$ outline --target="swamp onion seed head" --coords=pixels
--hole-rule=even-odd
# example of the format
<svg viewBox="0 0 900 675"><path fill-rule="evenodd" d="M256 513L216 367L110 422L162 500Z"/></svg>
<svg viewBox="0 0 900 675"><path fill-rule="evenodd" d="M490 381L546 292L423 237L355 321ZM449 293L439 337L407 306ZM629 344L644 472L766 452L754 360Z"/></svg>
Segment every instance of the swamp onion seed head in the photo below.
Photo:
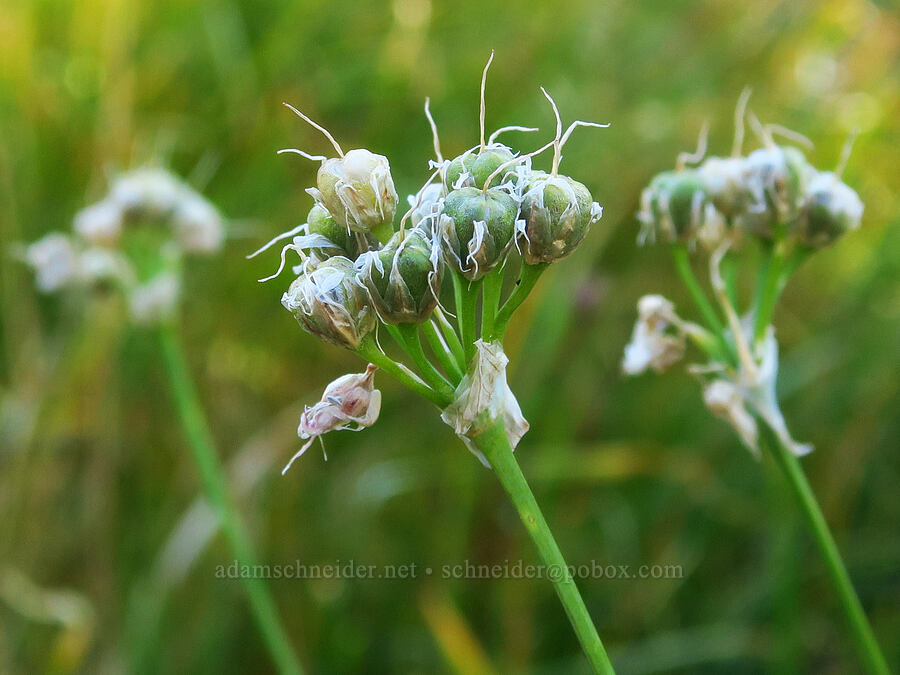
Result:
<svg viewBox="0 0 900 675"><path fill-rule="evenodd" d="M409 323L419 323L426 320L437 305L441 279L440 249L436 242L432 243L422 231L414 229L406 232L405 237L398 231L382 249L365 253L357 260L358 280L367 291L372 304L380 319L388 324Z"/></svg>
<svg viewBox="0 0 900 675"><path fill-rule="evenodd" d="M534 171L526 178L520 208L525 225L519 236L519 246L527 264L551 263L559 260L570 254L583 241L591 225L599 220L602 215L602 207L594 201L588 189L581 183L566 176Z"/></svg>
<svg viewBox="0 0 900 675"><path fill-rule="evenodd" d="M503 262L514 237L518 215L518 204L506 191L499 188L491 188L485 191L472 187L465 187L450 192L445 199L439 225L444 244L445 259L471 281L478 280Z"/></svg>
<svg viewBox="0 0 900 675"><path fill-rule="evenodd" d="M297 320L303 328L312 334L328 342L351 349L356 349L362 340L375 326L376 317L368 303L367 293L356 281L356 270L352 261L342 256L336 256L316 265L311 265L296 278L282 298L282 304Z"/></svg>
<svg viewBox="0 0 900 675"><path fill-rule="evenodd" d="M354 149L340 157L325 159L318 172L316 188L309 188L310 194L328 210L339 224L357 232L366 232L393 221L398 201L387 158L364 149Z"/></svg>
<svg viewBox="0 0 900 675"><path fill-rule="evenodd" d="M864 206L857 193L843 182L833 172L820 172L813 177L808 186L804 211L798 222L798 234L802 244L814 248L821 248L832 243L846 232L859 228L864 210Z"/></svg>

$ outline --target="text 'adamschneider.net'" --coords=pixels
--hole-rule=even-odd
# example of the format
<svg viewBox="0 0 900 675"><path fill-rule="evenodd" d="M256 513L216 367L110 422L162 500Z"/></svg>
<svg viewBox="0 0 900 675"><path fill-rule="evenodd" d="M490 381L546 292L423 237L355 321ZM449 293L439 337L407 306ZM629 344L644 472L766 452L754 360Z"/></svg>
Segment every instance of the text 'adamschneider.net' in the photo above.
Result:
<svg viewBox="0 0 900 675"><path fill-rule="evenodd" d="M575 565L563 566L526 563L522 561L506 561L502 563L473 563L467 560L459 563L435 565L424 565L414 562L398 564L362 564L352 560L346 561L338 560L332 563L308 564L297 561L285 564L244 564L237 561L215 567L215 577L223 579L262 579L313 580L326 579L389 580L412 580L425 577L448 579L483 580L504 579L547 579L554 581L566 579L649 580L672 580L685 578L682 565L662 564L643 565L613 564L596 561Z"/></svg>

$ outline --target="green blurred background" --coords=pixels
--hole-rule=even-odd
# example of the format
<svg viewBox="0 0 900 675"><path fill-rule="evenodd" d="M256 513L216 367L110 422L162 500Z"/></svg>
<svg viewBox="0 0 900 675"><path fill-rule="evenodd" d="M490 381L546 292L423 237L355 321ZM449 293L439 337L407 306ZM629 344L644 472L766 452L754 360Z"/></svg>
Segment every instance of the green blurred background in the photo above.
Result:
<svg viewBox="0 0 900 675"><path fill-rule="evenodd" d="M585 599L621 673L856 673L856 661L825 573L771 466L752 460L728 427L705 411L696 384L683 370L626 381L617 368L640 294L663 291L687 312L688 302L663 248L636 249L634 215L641 186L694 143L703 119L712 121L711 150L723 154L730 148L732 109L742 87L753 86L751 106L762 118L802 131L817 143L811 158L821 169L835 165L849 131L861 131L845 177L867 204L863 227L800 268L775 315L782 348L781 396L794 435L818 448L804 463L890 662L900 665L900 272L900 14L886 2L574 2L542 6L485 0L364 2L61 0L5 0L0 6L0 339L0 672L271 672L238 582L214 578L214 567L231 561L220 538L206 544L209 522L150 334L127 326L117 299L38 295L29 270L5 254L12 244L69 228L74 211L103 195L110 172L156 161L193 180L234 221L224 254L189 265L183 317L191 364L264 562L448 565L536 559L524 531L492 476L459 444L431 407L382 375L383 412L375 428L327 437L329 462L313 451L283 479L278 470L297 448L296 417L332 378L360 367L354 357L305 335L278 302L288 277L261 286L254 281L274 267L275 255L247 262L243 255L271 236L303 221L316 165L274 150L287 146L322 152L325 141L279 104L287 100L330 128L346 148L363 146L389 156L401 196L425 179L432 143L421 105L429 95L447 156L471 146L477 137L477 85L487 54L498 52L488 82L488 127L521 124L552 128L540 84L554 94L565 117L610 122L610 130L579 130L566 148L565 171L588 185L606 212L580 251L548 273L510 328L511 383L532 426L517 453L570 563L682 565L682 580L583 580ZM331 580L270 582L303 662L312 673L578 673L587 667L549 584L523 580L444 580L434 577L404 581Z"/></svg>

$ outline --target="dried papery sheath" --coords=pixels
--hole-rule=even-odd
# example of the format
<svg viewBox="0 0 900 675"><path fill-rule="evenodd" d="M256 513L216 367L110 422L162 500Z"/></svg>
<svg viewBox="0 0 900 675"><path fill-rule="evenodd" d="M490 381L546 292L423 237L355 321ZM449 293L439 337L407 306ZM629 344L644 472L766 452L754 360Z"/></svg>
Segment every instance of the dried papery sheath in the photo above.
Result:
<svg viewBox="0 0 900 675"><path fill-rule="evenodd" d="M171 318L174 314L180 294L180 280L175 274L168 272L163 272L148 281L135 286L129 290L128 297L129 308L132 318L136 323L143 324L157 323Z"/></svg>
<svg viewBox="0 0 900 675"><path fill-rule="evenodd" d="M478 280L503 262L513 240L518 216L518 204L506 191L499 188L492 188L485 191L475 188L467 187L451 191L445 199L438 226L444 243L443 249L446 262L458 270L469 280Z"/></svg>
<svg viewBox="0 0 900 675"><path fill-rule="evenodd" d="M309 269L300 274L282 297L282 305L290 311L304 329L328 342L351 349L356 349L362 339L375 327L376 317L368 302L367 292L356 281L356 270L352 261L339 255L315 265L309 265Z"/></svg>
<svg viewBox="0 0 900 675"><path fill-rule="evenodd" d="M431 241L424 232L414 229L406 232L405 236L398 231L381 250L364 253L355 263L359 271L358 280L367 291L373 306L381 320L388 324L407 323L419 323L427 319L436 306L441 280L440 249L436 240Z"/></svg>
<svg viewBox="0 0 900 675"><path fill-rule="evenodd" d="M56 232L52 232L25 247L22 257L27 264L34 270L36 277L36 285L41 292L52 293L78 280L78 258L79 254L72 240L69 236Z"/></svg>
<svg viewBox="0 0 900 675"><path fill-rule="evenodd" d="M471 452L477 456L485 466L490 466L486 459L471 441L497 420L502 418L510 445L514 449L530 426L524 418L518 403L506 380L506 368L508 361L500 342L486 343L479 339L475 344L477 350L466 374L457 388L453 402L443 410L441 417L463 441Z"/></svg>
<svg viewBox="0 0 900 675"><path fill-rule="evenodd" d="M593 200L589 190L581 183L566 176L533 171L524 181L520 215L525 224L519 238L518 246L527 264L551 263L559 260L570 254L583 240L592 225L602 217L602 207Z"/></svg>
<svg viewBox="0 0 900 675"><path fill-rule="evenodd" d="M308 188L308 192L329 211L339 224L359 232L367 232L392 221L396 212L398 198L391 175L388 159L364 149L354 149L339 157L324 160L318 172L316 188Z"/></svg>
<svg viewBox="0 0 900 675"><path fill-rule="evenodd" d="M218 251L222 246L225 236L223 220L216 208L207 199L192 191L186 191L182 198L177 204L172 215L172 222L176 237L183 250L196 253L210 253Z"/></svg>
<svg viewBox="0 0 900 675"><path fill-rule="evenodd" d="M739 384L743 391L749 407L764 420L789 451L798 456L806 455L813 450L813 445L796 442L789 432L778 402L776 389L779 366L778 343L774 334L774 329L770 326L759 349L758 364L755 375L746 373L741 369Z"/></svg>
<svg viewBox="0 0 900 675"><path fill-rule="evenodd" d="M76 215L74 221L74 231L86 241L98 245L112 246L116 244L121 234L123 221L123 208L112 199L105 199L79 211Z"/></svg>
<svg viewBox="0 0 900 675"><path fill-rule="evenodd" d="M303 455L316 439L331 431L346 430L358 431L371 426L378 420L381 404L381 392L374 388L374 374L377 368L373 364L369 364L364 372L359 374L347 374L330 383L325 389L320 401L311 407L306 407L300 418L297 436L307 441L282 470L282 474L286 473L296 459Z"/></svg>
<svg viewBox="0 0 900 675"><path fill-rule="evenodd" d="M846 232L859 228L864 210L864 205L855 191L840 180L836 174L831 172L817 172L806 187L806 195L804 211L798 222L798 235L803 245L814 248L821 248L831 244Z"/></svg>
<svg viewBox="0 0 900 675"><path fill-rule="evenodd" d="M703 392L704 403L713 414L729 423L735 430L746 447L759 459L760 453L758 439L758 428L755 418L748 412L742 391L732 382L725 380L715 380L706 386Z"/></svg>
<svg viewBox="0 0 900 675"><path fill-rule="evenodd" d="M631 340L626 347L621 366L624 373L632 376L640 374L650 369L658 373L663 372L683 357L686 345L685 332L681 327L683 323L675 313L673 304L661 295L646 295L638 301L638 319L633 330Z"/></svg>

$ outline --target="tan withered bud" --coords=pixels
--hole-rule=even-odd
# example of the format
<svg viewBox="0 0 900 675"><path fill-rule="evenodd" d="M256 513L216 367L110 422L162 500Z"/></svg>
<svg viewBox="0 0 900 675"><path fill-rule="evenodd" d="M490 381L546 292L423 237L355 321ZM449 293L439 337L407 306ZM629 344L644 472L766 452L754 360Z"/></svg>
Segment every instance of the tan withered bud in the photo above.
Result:
<svg viewBox="0 0 900 675"><path fill-rule="evenodd" d="M336 256L314 266L310 265L294 281L282 298L282 305L290 311L304 329L327 342L355 350L362 339L375 327L376 317L368 302L366 291L355 281L356 270L352 261L341 256Z"/></svg>

